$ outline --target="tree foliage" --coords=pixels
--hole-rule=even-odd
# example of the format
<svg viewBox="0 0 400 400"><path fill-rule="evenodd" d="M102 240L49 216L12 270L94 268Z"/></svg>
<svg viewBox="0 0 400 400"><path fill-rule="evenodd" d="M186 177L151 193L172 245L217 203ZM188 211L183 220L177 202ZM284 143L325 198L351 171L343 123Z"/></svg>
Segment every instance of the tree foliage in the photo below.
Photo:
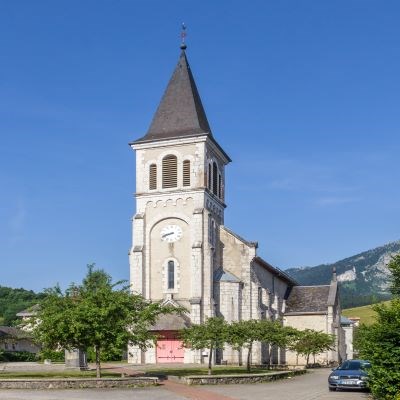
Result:
<svg viewBox="0 0 400 400"><path fill-rule="evenodd" d="M198 350L208 349L209 353L208 362L208 374L211 375L212 371L212 356L214 349L223 349L228 337L228 326L223 318L213 317L208 319L202 324L196 325L186 328L182 331L182 337L185 348L186 347Z"/></svg>
<svg viewBox="0 0 400 400"><path fill-rule="evenodd" d="M97 376L100 377L100 361L102 352L112 351L116 348L122 349L129 343L137 346L144 350L149 347L156 338L149 332L149 328L160 314L170 313L178 310L172 307L146 301L141 296L130 293L128 286L122 286L122 281L114 283L109 275L102 270L95 270L93 265L89 265L87 274L81 285L73 284L63 293L59 287L52 288L46 291L46 296L37 315L38 322L35 326L34 333L37 340L46 348L56 350L61 348L69 350L74 349L85 350L89 348L94 349L95 353Z"/></svg>
<svg viewBox="0 0 400 400"><path fill-rule="evenodd" d="M246 368L249 373L251 369L251 355L254 342L260 342L266 344L269 349L269 360L271 360L271 353L274 348L289 348L297 353L306 356L308 365L310 355L315 355L334 348L334 336L329 334L309 329L301 331L291 327L286 327L282 325L281 321L263 320L256 320L234 321L229 324L222 318L213 317L208 319L205 323L198 325L194 325L182 331L182 337L184 346L199 350L208 349L209 353L209 374L211 374L212 368L212 355L214 350L219 349L223 349L226 343L234 349L239 351L243 348L247 350L247 355Z"/></svg>
<svg viewBox="0 0 400 400"><path fill-rule="evenodd" d="M391 281L390 290L394 297L400 298L400 253L398 254L393 256L391 260L388 265L388 269L390 270L391 274Z"/></svg>
<svg viewBox="0 0 400 400"><path fill-rule="evenodd" d="M1 324L9 326L14 325L18 318L16 314L21 311L28 308L33 305L38 303L45 297L45 293L36 293L30 290L26 290L21 288L17 289L1 286L0 287L0 318L2 320Z"/></svg>
<svg viewBox="0 0 400 400"><path fill-rule="evenodd" d="M369 372L369 384L372 394L377 398L384 400L396 400L400 398L400 254L393 257L388 266L392 274L391 281L391 289L394 299L388 304L383 304L375 305L374 309L376 313L376 322L370 326L362 325L358 330L355 344L359 351L361 357L369 360L372 366Z"/></svg>
<svg viewBox="0 0 400 400"><path fill-rule="evenodd" d="M298 354L306 357L306 363L308 366L309 362L310 355L316 355L325 351L332 350L334 346L334 336L332 335L310 329L306 329L302 331L298 331L297 337L290 346L291 350L295 351Z"/></svg>
<svg viewBox="0 0 400 400"><path fill-rule="evenodd" d="M249 373L251 369L251 354L254 341L259 341L261 334L259 321L255 320L248 320L246 321L240 321L232 322L229 326L227 333L227 343L235 349L239 351L243 348L247 348L247 355L246 368Z"/></svg>
<svg viewBox="0 0 400 400"><path fill-rule="evenodd" d="M298 339L299 335L299 331L293 328L283 326L281 322L277 320L274 321L270 320L260 320L260 335L259 340L268 344L269 348L268 361L269 365L271 364L272 352L274 348L284 348L288 347L294 343Z"/></svg>
<svg viewBox="0 0 400 400"><path fill-rule="evenodd" d="M248 320L246 321L239 321L233 322L229 325L227 343L237 350L243 348L247 348L247 355L246 368L249 373L251 369L251 354L254 342L262 342L268 346L269 355L268 359L270 364L272 352L274 347L283 348L287 347L297 336L297 330L293 328L284 327L280 321L264 320Z"/></svg>

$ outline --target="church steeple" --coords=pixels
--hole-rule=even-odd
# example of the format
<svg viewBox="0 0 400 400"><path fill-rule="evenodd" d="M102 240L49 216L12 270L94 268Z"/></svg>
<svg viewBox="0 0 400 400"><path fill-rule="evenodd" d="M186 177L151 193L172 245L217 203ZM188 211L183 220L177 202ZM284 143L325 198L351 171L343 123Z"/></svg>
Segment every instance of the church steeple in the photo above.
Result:
<svg viewBox="0 0 400 400"><path fill-rule="evenodd" d="M176 138L183 138L201 135L205 135L212 136L211 130L188 62L185 51L186 45L182 45L180 57L177 65L170 80L153 119L149 129L145 136L133 143L138 143Z"/></svg>

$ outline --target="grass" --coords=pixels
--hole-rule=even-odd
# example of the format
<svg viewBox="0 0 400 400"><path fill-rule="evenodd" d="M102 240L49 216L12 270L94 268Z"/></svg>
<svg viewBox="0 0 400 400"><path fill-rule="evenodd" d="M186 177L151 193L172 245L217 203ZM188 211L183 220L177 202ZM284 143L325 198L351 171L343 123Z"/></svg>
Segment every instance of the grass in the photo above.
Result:
<svg viewBox="0 0 400 400"><path fill-rule="evenodd" d="M160 368L155 367L145 369L146 375L169 375L182 377L192 375L208 375L208 369L203 367L181 368ZM212 368L212 375L224 375L243 374L247 374L246 368L237 366L227 367L226 366L220 367L217 366ZM258 368L254 367L251 369L251 373L269 373L274 372L270 369L264 368Z"/></svg>
<svg viewBox="0 0 400 400"><path fill-rule="evenodd" d="M372 308L373 305L366 305L368 306L364 306L346 309L342 310L342 314L346 317L359 317L360 319L360 323L365 323L363 324L369 325L375 322L375 318L376 314L375 312ZM389 303L387 300L386 302L382 302L385 304Z"/></svg>
<svg viewBox="0 0 400 400"><path fill-rule="evenodd" d="M89 371L68 371L62 370L60 371L10 371L0 372L0 379L57 379L76 378L80 379L91 378L95 378L97 373L93 370ZM146 368L145 372L147 376L162 375L170 375L182 377L192 375L207 375L209 370L205 367L175 368L162 368L155 366L153 367ZM214 366L212 370L213 375L247 374L246 368L242 366ZM274 371L272 369L252 367L251 373L269 373ZM121 373L106 371L102 370L102 377L121 377Z"/></svg>
<svg viewBox="0 0 400 400"><path fill-rule="evenodd" d="M82 379L89 378L96 378L96 371L32 371L12 371L8 372L6 371L4 372L0 372L0 379L55 379L78 378ZM121 377L121 373L110 372L106 371L102 371L102 377L113 378L117 377Z"/></svg>

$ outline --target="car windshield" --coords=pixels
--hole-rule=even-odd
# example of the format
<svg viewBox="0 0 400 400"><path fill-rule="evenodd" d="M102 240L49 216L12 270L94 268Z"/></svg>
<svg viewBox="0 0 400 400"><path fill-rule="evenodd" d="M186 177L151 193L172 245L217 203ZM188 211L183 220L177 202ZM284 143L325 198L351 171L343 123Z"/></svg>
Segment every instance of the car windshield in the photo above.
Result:
<svg viewBox="0 0 400 400"><path fill-rule="evenodd" d="M346 361L337 369L342 370L354 370L367 369L371 367L370 363L366 362L354 361Z"/></svg>

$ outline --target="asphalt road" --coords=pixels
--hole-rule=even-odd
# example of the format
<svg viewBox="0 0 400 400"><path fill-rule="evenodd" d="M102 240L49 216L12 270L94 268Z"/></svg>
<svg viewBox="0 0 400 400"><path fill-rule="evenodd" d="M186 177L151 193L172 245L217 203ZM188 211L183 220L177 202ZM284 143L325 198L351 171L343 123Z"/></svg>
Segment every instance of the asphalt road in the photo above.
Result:
<svg viewBox="0 0 400 400"><path fill-rule="evenodd" d="M213 400L218 398L241 400L282 400L355 400L368 399L368 394L348 391L328 392L327 380L330 370L324 369L311 371L307 374L289 379L264 384L205 386L188 387L183 385L162 386L149 388L125 389L101 389L65 390L39 390L35 391L27 390L0 390L0 399L15 400L123 400L180 400L184 399L201 400Z"/></svg>

